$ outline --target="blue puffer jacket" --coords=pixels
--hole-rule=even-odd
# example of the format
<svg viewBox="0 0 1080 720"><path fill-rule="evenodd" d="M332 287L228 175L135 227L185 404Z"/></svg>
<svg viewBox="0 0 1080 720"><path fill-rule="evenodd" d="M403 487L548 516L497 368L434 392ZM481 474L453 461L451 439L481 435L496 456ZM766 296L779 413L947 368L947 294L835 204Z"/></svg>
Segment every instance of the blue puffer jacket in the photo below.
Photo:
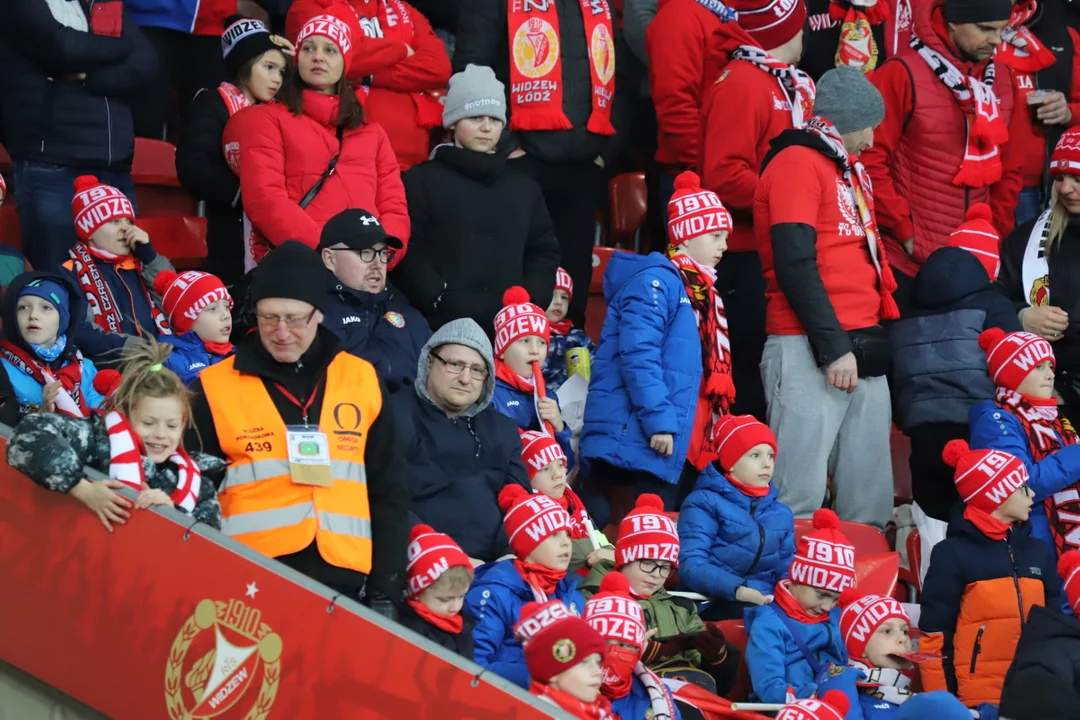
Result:
<svg viewBox="0 0 1080 720"><path fill-rule="evenodd" d="M689 448L702 373L701 346L695 317L678 270L667 258L657 252L644 256L615 252L604 275L604 294L609 306L594 361L579 448L585 465L592 458L599 458L616 467L645 471L671 484L677 483ZM674 451L670 457L663 457L649 447L649 437L666 432L674 436Z"/></svg>
<svg viewBox="0 0 1080 720"><path fill-rule="evenodd" d="M181 335L165 335L159 336L159 341L174 346L164 364L177 374L186 386L194 382L201 371L219 362L229 356L211 353L206 347L200 337L193 330Z"/></svg>
<svg viewBox="0 0 1080 720"><path fill-rule="evenodd" d="M681 543L679 559L679 577L687 588L715 599L734 600L736 590L743 585L770 595L776 583L785 577L794 552L794 517L788 507L777 500L777 487L770 487L768 495L760 498L751 498L739 491L716 467L715 462L706 468L682 506L678 521L678 531Z"/></svg>
<svg viewBox="0 0 1080 720"><path fill-rule="evenodd" d="M638 677L634 676L629 694L611 702L613 713L624 720L646 720L653 717L651 701L646 687ZM682 717L677 705L672 700L671 704L675 711L669 720L681 720ZM665 685L665 691L668 695L670 701L671 697L670 691Z"/></svg>
<svg viewBox="0 0 1080 720"><path fill-rule="evenodd" d="M521 643L514 638L513 627L519 621L522 607L535 600L533 592L512 563L508 560L483 565L477 569L474 581L465 599L464 611L476 622L473 634L476 663L525 689L529 688L530 680ZM575 615L583 611L585 600L577 588L580 576L572 573L559 582L551 599L561 599Z"/></svg>
<svg viewBox="0 0 1080 720"><path fill-rule="evenodd" d="M566 352L571 349L578 348L586 348L590 354L590 366L592 356L596 350L596 346L582 328L572 328L569 334L562 335L555 332L551 333L548 349L548 354L543 367L543 373L549 393L556 391L567 379L568 375L566 357Z"/></svg>
<svg viewBox="0 0 1080 720"><path fill-rule="evenodd" d="M1035 494L1034 503L1030 513L1031 534L1047 543L1056 552L1043 502L1056 493L1080 481L1080 444L1069 445L1035 464L1031 455L1029 441L1019 419L992 401L985 401L972 408L970 415L971 438L969 443L972 449L994 449L1010 453L1024 462L1030 477L1029 486Z"/></svg>
<svg viewBox="0 0 1080 720"><path fill-rule="evenodd" d="M785 704L787 688L791 687L799 699L809 698L817 689L816 673L802 653L788 627L778 614L784 612L775 603L753 607L744 614L749 639L745 655L752 682L752 699L767 703ZM830 663L846 667L848 656L839 629L840 608L834 608L828 621L815 624L804 624L785 616L817 663L824 668Z"/></svg>
<svg viewBox="0 0 1080 720"><path fill-rule="evenodd" d="M945 247L933 252L920 269L915 280L915 315L890 324L889 333L893 359L892 387L898 427L905 432L925 423L965 423L974 404L993 398L994 388L986 369L986 357L977 342L978 334L991 327L999 327L1007 333L1022 330L1009 298L994 289L983 267L973 254L961 248Z"/></svg>
<svg viewBox="0 0 1080 720"><path fill-rule="evenodd" d="M511 418L520 430L531 430L538 431L542 430L532 392L526 393L515 389L500 379L497 379L491 405L501 413ZM556 433L555 437L567 458L567 468L573 468L575 460L575 455L571 446L571 439L572 431L569 425L564 422L563 430ZM558 403L558 397L552 392L547 395Z"/></svg>

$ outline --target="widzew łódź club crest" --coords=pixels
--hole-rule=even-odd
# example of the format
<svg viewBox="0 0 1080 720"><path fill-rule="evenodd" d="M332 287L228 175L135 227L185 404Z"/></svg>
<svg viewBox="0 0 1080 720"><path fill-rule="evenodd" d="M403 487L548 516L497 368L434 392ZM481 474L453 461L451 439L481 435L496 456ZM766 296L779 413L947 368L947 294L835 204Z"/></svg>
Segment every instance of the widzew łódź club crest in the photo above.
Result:
<svg viewBox="0 0 1080 720"><path fill-rule="evenodd" d="M170 650L165 676L165 700L170 720L203 720L211 718L246 720L265 720L269 715L278 690L281 673L282 640L261 618L261 611L234 598L225 602L206 599L200 601L177 635Z"/></svg>

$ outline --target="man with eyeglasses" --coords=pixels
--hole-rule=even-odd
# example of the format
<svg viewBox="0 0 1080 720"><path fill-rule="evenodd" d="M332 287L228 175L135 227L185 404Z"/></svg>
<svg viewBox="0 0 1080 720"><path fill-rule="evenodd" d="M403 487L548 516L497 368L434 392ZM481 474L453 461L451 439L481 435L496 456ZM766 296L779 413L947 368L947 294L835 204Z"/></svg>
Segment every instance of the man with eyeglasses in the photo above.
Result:
<svg viewBox="0 0 1080 720"><path fill-rule="evenodd" d="M420 350L431 335L427 321L397 290L387 285L387 265L404 246L399 239L388 235L373 213L360 209L348 209L331 218L323 228L318 249L327 271L324 325L332 330L342 341L341 349L372 363L392 394L414 381Z"/></svg>
<svg viewBox="0 0 1080 720"><path fill-rule="evenodd" d="M393 397L401 444L406 459L413 525L422 522L453 538L472 559L474 566L501 558L511 553L496 498L506 484L516 483L531 491L527 473L521 461L521 441L515 422L490 405L496 383L492 347L482 328L472 319L462 318L440 327L420 352L414 392L401 392Z"/></svg>
<svg viewBox="0 0 1080 720"><path fill-rule="evenodd" d="M396 427L386 388L370 363L340 350L337 336L321 324L327 294L320 281L325 271L318 254L298 241L288 240L269 253L254 272L249 294L257 319L257 330L239 343L236 354L209 369L192 385L194 426L185 441L229 462L220 490L224 533L353 599L362 599L373 609L393 619L404 594L408 520L408 497L401 454L396 443Z"/></svg>

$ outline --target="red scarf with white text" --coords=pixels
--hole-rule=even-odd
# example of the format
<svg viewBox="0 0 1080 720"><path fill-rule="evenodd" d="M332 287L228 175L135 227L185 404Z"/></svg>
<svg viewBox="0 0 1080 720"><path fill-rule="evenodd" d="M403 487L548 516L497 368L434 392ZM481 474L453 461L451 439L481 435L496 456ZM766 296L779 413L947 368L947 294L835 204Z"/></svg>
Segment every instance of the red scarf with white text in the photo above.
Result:
<svg viewBox="0 0 1080 720"><path fill-rule="evenodd" d="M1039 462L1063 447L1077 442L1077 434L1068 422L1060 417L1056 400L1036 398L1021 395L1007 388L998 387L995 398L996 404L1017 418L1023 427L1029 442L1029 448L1034 462ZM1080 549L1080 482L1047 498L1044 504L1058 556L1068 549Z"/></svg>
<svg viewBox="0 0 1080 720"><path fill-rule="evenodd" d="M460 634L464 626L464 621L461 613L448 617L435 613L423 603L409 598L406 602L420 618L429 624L439 629L452 634Z"/></svg>
<svg viewBox="0 0 1080 720"><path fill-rule="evenodd" d="M131 427L126 417L114 409L105 416L110 452L109 476L123 483L138 492L148 487L143 464L143 445L141 440ZM178 507L190 513L194 510L201 488L201 471L182 447L177 447L168 460L177 466L177 486L170 495L172 502Z"/></svg>
<svg viewBox="0 0 1080 720"><path fill-rule="evenodd" d="M794 596L790 593L789 586L790 580L782 580L774 586L774 602L791 618L797 622L804 624L816 624L828 621L829 613L823 613L817 616L809 615Z"/></svg>
<svg viewBox="0 0 1080 720"><path fill-rule="evenodd" d="M585 703L566 693L555 689L548 685L544 685L533 681L530 689L530 693L540 698L545 699L579 720L618 720L619 716L613 713L610 703L603 695L598 695L594 703Z"/></svg>
<svg viewBox="0 0 1080 720"><path fill-rule="evenodd" d="M1001 33L1002 44L997 48L997 55L1006 65L1020 72L1033 73L1048 68L1056 62L1056 56L1052 50L1040 41L1025 24L1034 16L1037 10L1036 0L1021 0L1014 5L1009 23Z"/></svg>
<svg viewBox="0 0 1080 720"><path fill-rule="evenodd" d="M243 92L233 84L226 82L222 82L218 88L218 92L225 104L230 118L238 111L251 105L251 102Z"/></svg>
<svg viewBox="0 0 1080 720"><path fill-rule="evenodd" d="M567 46L561 34L556 2L532 3L519 0L506 0L509 30L511 130L538 131L570 130L573 126L563 111L563 48ZM611 123L611 105L615 90L615 48L612 31L612 17L607 0L579 0L584 21L585 39L590 63L592 110L586 128L590 132L601 135L615 135L615 130Z"/></svg>
<svg viewBox="0 0 1080 720"><path fill-rule="evenodd" d="M122 334L123 316L110 288L102 276L98 266L99 262L113 265L116 271L129 270L135 271L139 276L139 284L142 289L151 312L157 335L172 335L165 316L154 302L141 279L142 264L132 255L120 256L79 241L68 252L73 261L72 270L81 289L86 296L96 323L107 333ZM133 316L138 335L143 335Z"/></svg>
<svg viewBox="0 0 1080 720"><path fill-rule="evenodd" d="M859 5L841 0L830 0L829 15L832 20L840 25L840 36L835 58L835 67L851 66L868 73L878 66L880 50L873 36L872 26L878 25L886 21L890 15L888 0L868 0Z"/></svg>
<svg viewBox="0 0 1080 720"><path fill-rule="evenodd" d="M586 522L589 516L581 500L571 488L567 486L561 498L552 498L558 505L568 512L570 519L570 537L572 541L589 537Z"/></svg>
<svg viewBox="0 0 1080 720"><path fill-rule="evenodd" d="M0 356L29 376L42 387L56 380L61 382L61 390L56 397L55 412L77 418L87 418L91 411L86 404L82 389L82 355L77 350L75 355L66 365L54 371L33 354L28 352L4 338L0 343Z"/></svg>

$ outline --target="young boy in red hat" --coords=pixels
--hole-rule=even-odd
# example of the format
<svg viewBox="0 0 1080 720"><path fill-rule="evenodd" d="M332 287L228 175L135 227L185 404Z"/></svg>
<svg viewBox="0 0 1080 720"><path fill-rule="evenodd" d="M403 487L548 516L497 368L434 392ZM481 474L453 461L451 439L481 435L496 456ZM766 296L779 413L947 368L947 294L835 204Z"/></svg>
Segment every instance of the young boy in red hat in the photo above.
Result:
<svg viewBox="0 0 1080 720"><path fill-rule="evenodd" d="M507 290L503 297L504 307L494 319L495 335L494 350L496 373L496 383L491 405L515 421L519 429L553 432L567 459L567 465L572 468L574 455L571 445L571 428L564 423L557 398L553 393L548 395L543 387L543 376L536 378L536 369L542 366L547 356L551 329L544 311L530 301L528 291L517 285Z"/></svg>
<svg viewBox="0 0 1080 720"><path fill-rule="evenodd" d="M640 606L632 595L629 581L621 573L613 572L605 576L597 593L587 601L583 617L601 636L607 643L603 658L603 679L602 694L611 701L612 711L622 718L653 718L657 720L678 720L681 716L670 691L660 678L641 662L646 647L647 631L645 616Z"/></svg>
<svg viewBox="0 0 1080 720"><path fill-rule="evenodd" d="M770 428L749 415L723 417L717 428L719 459L707 467L683 505L678 520L681 543L680 562L680 580L689 589L705 595L713 600L701 614L706 620L741 619L746 608L769 603L775 584L785 577L794 553L794 518L792 512L777 499L778 491L771 483L777 450L776 438Z"/></svg>
<svg viewBox="0 0 1080 720"><path fill-rule="evenodd" d="M601 663L605 647L604 639L588 624L558 600L552 600L544 603L530 602L522 608L519 622L514 627L515 635L524 647L525 661L531 681L529 689L532 694L557 707L579 720L618 720L619 716L613 713L609 701L601 694L602 680Z"/></svg>
<svg viewBox="0 0 1080 720"><path fill-rule="evenodd" d="M169 324L176 334L161 337L162 341L172 345L173 349L165 364L176 373L186 385L190 385L202 370L215 364L234 352L235 348L229 340L232 329L232 315L233 299L220 279L209 273L194 270L181 273L166 270L159 273L154 284L154 292L161 297L161 304Z"/></svg>
<svg viewBox="0 0 1080 720"><path fill-rule="evenodd" d="M75 180L72 207L78 241L69 252L70 259L63 264L73 282L86 296L89 306L85 322L79 323L75 339L81 350L100 364L104 353L117 351L130 344L172 333L165 316L150 291L159 272L173 269L168 260L154 251L147 233L135 225L135 212L129 199L117 188L100 183L95 176L81 176ZM111 352L114 363L118 360L118 352Z"/></svg>
<svg viewBox="0 0 1080 720"><path fill-rule="evenodd" d="M994 398L976 405L970 412L970 447L998 450L1015 457L1025 466L1035 505L1031 512L1031 535L1047 543L1057 555L1080 546L1080 495L1073 486L1080 480L1080 448L1075 431L1059 414L1057 401L1054 396L1055 358L1051 344L1039 336L1025 332L1008 333L994 327L979 335L979 343L986 354L990 379L996 387Z"/></svg>
<svg viewBox="0 0 1080 720"><path fill-rule="evenodd" d="M566 318L573 295L573 282L568 272L560 267L556 273L556 281L551 303L545 313L551 329L548 355L543 367L543 373L549 392L555 392L568 378L568 366L566 354L569 350L581 348L589 355L591 368L591 357L596 350L596 346L582 328L574 328L572 321Z"/></svg>
<svg viewBox="0 0 1080 720"><path fill-rule="evenodd" d="M465 599L466 610L476 623L473 635L475 649L473 661L523 688L529 688L529 677L522 648L511 630L528 602L547 602L550 598L562 601L576 614L583 610L585 599L577 589L579 576L566 573L571 559L570 522L569 513L544 494L531 494L519 485L508 485L499 493L499 504L505 513L504 526L515 560L485 564L477 569L473 584Z"/></svg>
<svg viewBox="0 0 1080 720"><path fill-rule="evenodd" d="M635 507L620 523L614 562L600 560L595 564L583 584L583 593L590 596L598 592L603 578L613 570L625 576L648 621L648 630L655 632L645 646L642 661L661 677L672 677L699 685L713 693L725 694L733 686L738 662L737 652L729 648L721 631L715 626L706 626L692 602L673 597L664 586L678 567L680 544L675 524L664 513L660 496L646 494L639 497Z"/></svg>
<svg viewBox="0 0 1080 720"><path fill-rule="evenodd" d="M570 515L571 560L567 571L585 575L592 566L600 560L614 561L614 549L592 521L584 504L567 482L566 457L557 441L546 433L535 431L521 431L522 449L522 461L526 468L533 490L552 499Z"/></svg>
<svg viewBox="0 0 1080 720"><path fill-rule="evenodd" d="M839 530L839 519L832 510L820 509L813 516L814 530L798 540L787 578L778 582L773 591L773 602L751 608L744 614L749 639L746 651L746 660L752 683L752 697L764 703L784 703L789 689L799 698L811 698L818 691L817 678L828 665L846 666L848 658L839 629L839 610L836 606L841 593L856 584L854 565L854 547Z"/></svg>
<svg viewBox="0 0 1080 720"><path fill-rule="evenodd" d="M946 445L942 459L955 469L955 485L966 506L962 516L954 515L946 539L934 546L923 586L919 627L923 634L919 651L942 655L940 659L923 662L919 667L924 691L947 690L969 707L999 702L1005 674L1012 661L1020 634L1032 606L1043 605L1057 609L1061 604L1061 581L1056 572L1053 551L1042 541L1032 536L1029 518L1033 502L1028 471L1020 458L1000 450L972 450L964 440L955 440Z"/></svg>
<svg viewBox="0 0 1080 720"><path fill-rule="evenodd" d="M407 576L406 607L402 608L398 622L437 644L472 661L474 651L472 620L461 613L465 597L474 577L474 571L470 559L458 545L447 535L439 533L429 526L421 524L412 527L407 554Z"/></svg>

